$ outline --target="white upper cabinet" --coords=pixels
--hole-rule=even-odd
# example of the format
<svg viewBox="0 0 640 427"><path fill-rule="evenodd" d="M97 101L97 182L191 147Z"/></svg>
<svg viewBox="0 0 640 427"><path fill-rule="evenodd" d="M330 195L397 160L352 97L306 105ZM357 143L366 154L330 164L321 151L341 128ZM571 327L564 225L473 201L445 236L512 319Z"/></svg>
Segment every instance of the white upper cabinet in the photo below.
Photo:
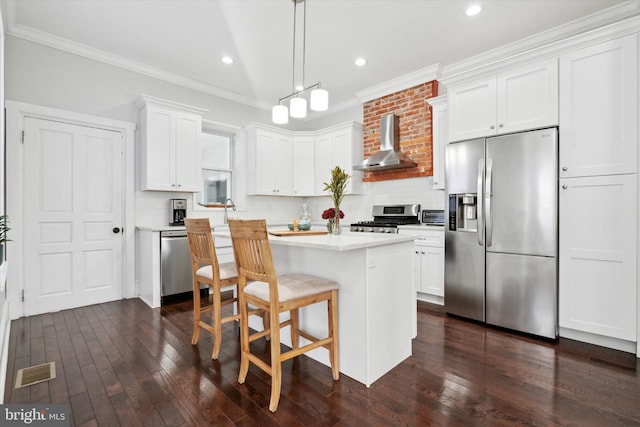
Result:
<svg viewBox="0 0 640 427"><path fill-rule="evenodd" d="M448 111L447 96L439 96L426 101L432 108L432 150L433 172L433 189L445 189L445 147L448 142Z"/></svg>
<svg viewBox="0 0 640 427"><path fill-rule="evenodd" d="M503 72L493 77L453 86L449 90L449 140L455 141L557 125L558 121L558 67L556 59L550 59Z"/></svg>
<svg viewBox="0 0 640 427"><path fill-rule="evenodd" d="M294 136L293 141L293 196L314 196L315 172L314 174L315 164L314 153L315 141L313 136Z"/></svg>
<svg viewBox="0 0 640 427"><path fill-rule="evenodd" d="M331 178L331 171L335 166L339 166L348 173L351 177L344 194L359 194L362 190L362 172L353 170L353 165L362 161L363 157L363 140L362 127L354 123L349 124L336 127L317 133L315 141L315 196L330 195L330 193L323 191L324 187L324 182L329 182Z"/></svg>
<svg viewBox="0 0 640 427"><path fill-rule="evenodd" d="M249 138L249 188L249 194L287 196L293 195L293 138L285 134L264 129L252 128L253 136Z"/></svg>
<svg viewBox="0 0 640 427"><path fill-rule="evenodd" d="M636 34L594 45L560 56L560 127L561 133L560 156L560 177L573 177L631 173L637 172L638 117L638 90L637 37Z"/></svg>
<svg viewBox="0 0 640 427"><path fill-rule="evenodd" d="M347 195L361 191L361 172L352 170L352 164L361 161L363 149L362 126L355 123L350 123L312 132L294 132L280 129L266 125L255 123L247 127L248 137L248 169L255 172L249 174L248 194L259 195L295 196L304 197L330 195L323 191L324 185L330 178L331 169L338 165L352 176L346 191Z"/></svg>
<svg viewBox="0 0 640 427"><path fill-rule="evenodd" d="M202 116L206 110L156 98L145 95L141 95L135 103L140 111L139 119L140 123L140 146L139 181L141 190L175 191L182 192L200 192L201 180L200 155L200 138L202 127Z"/></svg>

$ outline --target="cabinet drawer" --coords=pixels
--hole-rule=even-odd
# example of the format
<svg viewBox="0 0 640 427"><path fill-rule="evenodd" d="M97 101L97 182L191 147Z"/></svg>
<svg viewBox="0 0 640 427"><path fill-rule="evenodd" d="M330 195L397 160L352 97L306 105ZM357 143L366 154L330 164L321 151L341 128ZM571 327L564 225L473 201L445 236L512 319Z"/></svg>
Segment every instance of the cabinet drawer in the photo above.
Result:
<svg viewBox="0 0 640 427"><path fill-rule="evenodd" d="M417 236L415 242L416 245L425 246L444 247L444 233L433 234Z"/></svg>
<svg viewBox="0 0 640 427"><path fill-rule="evenodd" d="M426 229L422 230L410 229L400 229L398 233L405 234L415 236L415 244L418 245L425 246L444 247L444 230L432 230Z"/></svg>

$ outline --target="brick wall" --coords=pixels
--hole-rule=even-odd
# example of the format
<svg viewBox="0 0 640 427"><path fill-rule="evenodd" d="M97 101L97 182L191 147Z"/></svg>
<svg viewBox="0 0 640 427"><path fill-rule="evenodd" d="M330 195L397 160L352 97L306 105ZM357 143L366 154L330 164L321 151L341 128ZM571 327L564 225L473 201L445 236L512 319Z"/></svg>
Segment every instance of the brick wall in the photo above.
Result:
<svg viewBox="0 0 640 427"><path fill-rule="evenodd" d="M435 80L364 103L363 107L364 129L364 157L366 158L379 150L380 136L380 116L389 113L393 113L399 117L400 150L417 163L417 167L413 168L374 172L364 172L363 181L367 182L428 176L433 176L432 147L432 133L431 110L424 100L438 95L438 84Z"/></svg>

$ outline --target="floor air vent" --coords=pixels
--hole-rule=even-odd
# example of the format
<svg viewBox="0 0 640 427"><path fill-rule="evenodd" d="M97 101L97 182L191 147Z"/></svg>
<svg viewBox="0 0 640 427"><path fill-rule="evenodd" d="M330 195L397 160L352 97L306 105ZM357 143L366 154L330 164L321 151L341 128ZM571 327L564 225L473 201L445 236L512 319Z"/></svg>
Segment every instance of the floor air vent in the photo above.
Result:
<svg viewBox="0 0 640 427"><path fill-rule="evenodd" d="M19 388L29 386L56 378L55 362L50 362L44 364L21 369L17 372L17 376L15 388Z"/></svg>

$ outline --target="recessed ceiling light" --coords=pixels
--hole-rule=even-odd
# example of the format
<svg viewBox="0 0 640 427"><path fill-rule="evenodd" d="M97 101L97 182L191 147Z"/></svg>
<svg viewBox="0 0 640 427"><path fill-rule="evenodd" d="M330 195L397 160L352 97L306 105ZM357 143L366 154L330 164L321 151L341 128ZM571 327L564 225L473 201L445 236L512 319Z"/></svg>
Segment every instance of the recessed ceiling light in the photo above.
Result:
<svg viewBox="0 0 640 427"><path fill-rule="evenodd" d="M357 58L355 61L355 65L362 67L363 66L367 63L366 59L362 58Z"/></svg>
<svg viewBox="0 0 640 427"><path fill-rule="evenodd" d="M474 16L480 13L482 9L482 6L478 4L473 4L467 8L465 13L466 13L467 16Z"/></svg>
<svg viewBox="0 0 640 427"><path fill-rule="evenodd" d="M221 59L222 62L226 64L232 64L234 61L232 57L228 56L223 56Z"/></svg>

